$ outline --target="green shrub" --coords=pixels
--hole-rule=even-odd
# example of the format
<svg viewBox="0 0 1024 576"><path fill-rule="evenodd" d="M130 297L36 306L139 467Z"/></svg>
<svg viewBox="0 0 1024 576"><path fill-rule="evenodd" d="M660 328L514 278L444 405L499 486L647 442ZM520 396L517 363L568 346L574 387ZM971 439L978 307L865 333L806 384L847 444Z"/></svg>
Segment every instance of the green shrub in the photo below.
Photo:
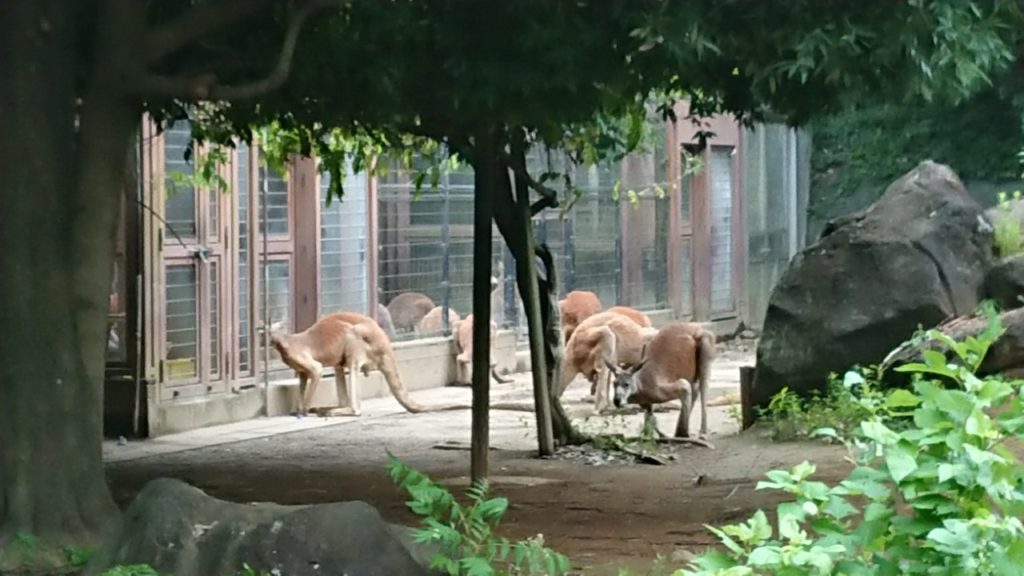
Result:
<svg viewBox="0 0 1024 576"><path fill-rule="evenodd" d="M779 505L775 524L760 510L746 522L712 529L726 549L707 551L685 569L676 572L677 576L781 576L926 574L931 576L1024 574L1024 526L1019 518L1024 509L1024 471L1005 443L1024 434L1024 402L1020 400L1021 383L996 376L981 378L975 375L990 345L1004 332L996 315L989 310L989 325L981 335L957 342L937 331L929 331L926 337L941 341L953 355L950 360L940 351L925 351L922 362L895 368L914 375L913 390L894 390L885 397L888 409L910 413L912 424L900 432L885 424L886 414L876 413L863 422L848 444L856 467L843 481L831 486L811 479L816 467L805 462L788 471L771 471L757 489L783 490L794 498Z"/></svg>
<svg viewBox="0 0 1024 576"><path fill-rule="evenodd" d="M994 243L999 257L1003 258L1024 252L1024 237L1022 233L1020 221L1012 213L1012 207L1005 192L1000 192L998 196L998 215L994 224ZM1021 197L1021 191L1017 190L1013 194L1014 201L1019 201Z"/></svg>
<svg viewBox="0 0 1024 576"><path fill-rule="evenodd" d="M784 441L813 438L820 429L831 428L839 438L850 438L864 420L876 415L891 418L893 414L886 405L886 396L881 392L877 379L877 368L856 368L849 371L841 379L831 374L825 392L811 394L809 398L803 398L785 387L772 397L768 407L760 411L759 418L767 426L768 434L773 440Z"/></svg>
<svg viewBox="0 0 1024 576"><path fill-rule="evenodd" d="M434 482L424 474L402 463L389 452L391 478L412 497L406 504L415 513L423 518L424 527L416 530L415 541L421 543L437 543L442 549L431 558L430 566L454 576L553 575L566 574L570 568L569 560L563 555L544 546L542 536L514 542L495 534L494 530L507 510L508 502L505 498L487 498L487 483L474 483L466 493L472 505L467 507L460 504L446 488Z"/></svg>

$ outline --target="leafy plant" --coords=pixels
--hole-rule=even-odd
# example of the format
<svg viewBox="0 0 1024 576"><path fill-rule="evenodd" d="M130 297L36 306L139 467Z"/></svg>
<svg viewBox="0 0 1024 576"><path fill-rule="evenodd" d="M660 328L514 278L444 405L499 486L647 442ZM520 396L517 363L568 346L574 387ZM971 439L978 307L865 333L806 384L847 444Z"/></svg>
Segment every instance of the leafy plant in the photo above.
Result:
<svg viewBox="0 0 1024 576"><path fill-rule="evenodd" d="M415 541L422 544L435 543L440 544L440 551L433 555L430 561L431 568L442 569L452 576L557 575L567 573L570 568L569 560L563 555L544 546L543 535L516 542L495 534L494 530L509 506L505 498L488 498L487 483L476 483L466 491L471 505L464 506L444 487L434 482L424 474L404 464L389 452L389 474L396 483L410 495L411 500L406 503L412 511L423 518L424 527L416 530Z"/></svg>
<svg viewBox="0 0 1024 576"><path fill-rule="evenodd" d="M833 374L829 376L829 381L825 393L816 393L805 399L785 387L773 396L767 408L760 411L760 418L768 425L768 433L774 440L785 441L815 437L820 429L827 428L840 438L849 438L864 420L877 415L888 419L894 416L886 402L886 398L877 383L877 368L855 368L845 373L842 379Z"/></svg>
<svg viewBox="0 0 1024 576"><path fill-rule="evenodd" d="M152 567L146 564L136 564L134 565L129 565L115 566L103 572L101 576L164 576L157 571Z"/></svg>
<svg viewBox="0 0 1024 576"><path fill-rule="evenodd" d="M96 552L94 548L80 547L65 547L65 553L69 566L73 568L82 568L89 562Z"/></svg>
<svg viewBox="0 0 1024 576"><path fill-rule="evenodd" d="M1003 258L1024 252L1024 236L1019 219L1013 213L1012 206L1005 191L998 194L998 216L994 224L994 242L999 256ZM1014 203L1019 202L1021 198L1021 191L1017 190L1013 194Z"/></svg>
<svg viewBox="0 0 1024 576"><path fill-rule="evenodd" d="M884 410L864 420L854 438L846 442L857 468L835 486L811 479L816 467L804 461L788 471L772 470L757 488L786 491L793 499L778 506L775 526L761 510L745 522L712 529L726 550L705 552L677 576L746 576L777 574L791 576L843 574L852 576L908 574L949 575L1007 575L1024 573L1024 526L1018 516L1024 511L1024 473L1015 455L1005 445L1008 440L1024 436L1024 403L1020 398L1023 383L994 376L979 378L976 373L988 350L1004 331L996 315L989 309L989 325L980 335L958 342L937 331L928 331L927 336L942 343L953 357L936 350L924 352L922 362L900 365L896 370L914 375L913 391L895 390L886 396L886 405L911 412L912 425L900 432L886 425Z"/></svg>

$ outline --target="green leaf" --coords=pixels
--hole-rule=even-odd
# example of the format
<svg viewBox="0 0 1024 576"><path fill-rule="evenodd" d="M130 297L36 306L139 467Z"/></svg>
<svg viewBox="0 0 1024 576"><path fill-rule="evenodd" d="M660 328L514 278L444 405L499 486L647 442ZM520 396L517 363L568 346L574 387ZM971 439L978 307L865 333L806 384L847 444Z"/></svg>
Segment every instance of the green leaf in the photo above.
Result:
<svg viewBox="0 0 1024 576"><path fill-rule="evenodd" d="M879 420L871 420L862 423L861 426L862 433L868 438L883 445L889 445L897 443L900 439L899 435L894 432Z"/></svg>
<svg viewBox="0 0 1024 576"><path fill-rule="evenodd" d="M747 558L747 565L758 567L771 567L776 566L782 561L782 555L781 550L777 547L767 546L763 546L753 550Z"/></svg>
<svg viewBox="0 0 1024 576"><path fill-rule="evenodd" d="M901 389L896 389L886 399L886 406L890 408L911 408L916 406L922 401L918 396L907 390Z"/></svg>
<svg viewBox="0 0 1024 576"><path fill-rule="evenodd" d="M997 438L998 434L994 427L992 419L981 410L975 408L965 422L965 432L970 435L987 439L992 439Z"/></svg>
<svg viewBox="0 0 1024 576"><path fill-rule="evenodd" d="M705 571L712 572L724 571L737 566L737 562L730 556L718 550L710 549L708 551L698 556L693 560L693 564Z"/></svg>
<svg viewBox="0 0 1024 576"><path fill-rule="evenodd" d="M915 471L917 467L916 454L916 449L903 443L889 445L885 451L885 458L887 467L894 480L898 483Z"/></svg>

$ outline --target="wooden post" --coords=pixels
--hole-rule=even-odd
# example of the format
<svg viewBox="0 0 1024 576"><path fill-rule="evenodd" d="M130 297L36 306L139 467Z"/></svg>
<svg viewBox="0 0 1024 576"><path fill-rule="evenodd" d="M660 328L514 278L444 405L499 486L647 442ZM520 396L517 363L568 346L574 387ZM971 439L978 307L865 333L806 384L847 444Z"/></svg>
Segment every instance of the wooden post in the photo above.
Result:
<svg viewBox="0 0 1024 576"><path fill-rule="evenodd" d="M474 483L486 480L489 474L489 403L490 357L490 312L493 196L497 188L498 166L495 135L491 129L479 132L476 147L474 193L473 303L472 404L471 444L471 479Z"/></svg>
<svg viewBox="0 0 1024 576"><path fill-rule="evenodd" d="M754 415L752 401L752 389L754 378L755 366L740 366L740 392L741 414L742 419L741 430L748 430L754 423Z"/></svg>

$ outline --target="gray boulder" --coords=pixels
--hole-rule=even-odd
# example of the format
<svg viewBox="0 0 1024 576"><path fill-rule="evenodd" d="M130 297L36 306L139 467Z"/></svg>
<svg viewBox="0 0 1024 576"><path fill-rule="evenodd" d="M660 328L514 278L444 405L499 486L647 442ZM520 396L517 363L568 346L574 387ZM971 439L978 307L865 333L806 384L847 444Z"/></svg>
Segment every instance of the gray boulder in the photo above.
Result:
<svg viewBox="0 0 1024 576"><path fill-rule="evenodd" d="M1018 299L1024 296L1024 254L1019 254L1004 259L999 262L989 271L984 280L983 289L984 297L992 299L998 302L1004 311L1020 307L1023 303Z"/></svg>
<svg viewBox="0 0 1024 576"><path fill-rule="evenodd" d="M819 240L796 255L770 297L758 351L752 401L763 408L782 387L801 393L824 388L829 372L841 373L854 365L877 364L919 326L932 327L947 318L971 312L978 303L982 281L993 260L992 227L979 204L969 196L956 174L948 167L926 160L889 186L881 197L866 209L829 223Z"/></svg>
<svg viewBox="0 0 1024 576"><path fill-rule="evenodd" d="M177 576L232 576L241 572L244 563L256 570L282 576L346 575L355 576L427 575L436 573L426 569L429 551L414 547L409 529L385 523L373 507L360 501L306 506L286 506L266 503L242 504L218 500L179 480L157 479L147 484L126 512L119 535L99 552L85 572L85 576L97 575L113 565L149 564L162 574Z"/></svg>

